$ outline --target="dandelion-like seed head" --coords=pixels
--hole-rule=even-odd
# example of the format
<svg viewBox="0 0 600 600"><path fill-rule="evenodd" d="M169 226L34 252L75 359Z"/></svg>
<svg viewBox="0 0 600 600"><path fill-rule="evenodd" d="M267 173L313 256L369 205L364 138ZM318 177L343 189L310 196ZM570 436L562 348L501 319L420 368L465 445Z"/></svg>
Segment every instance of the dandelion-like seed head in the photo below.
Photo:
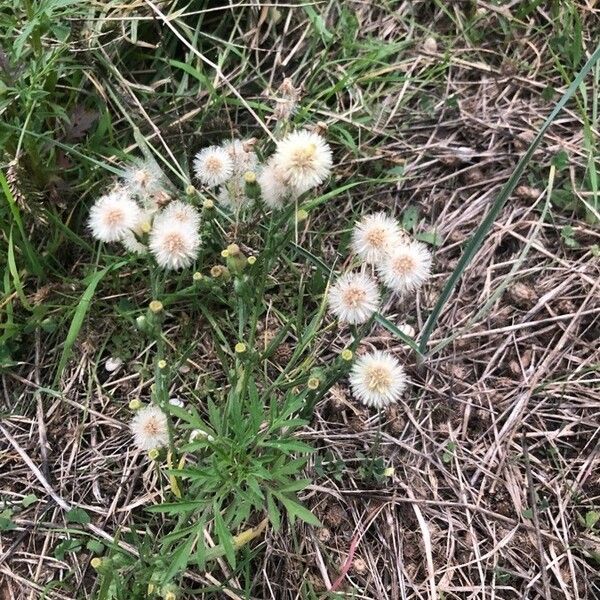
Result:
<svg viewBox="0 0 600 600"><path fill-rule="evenodd" d="M121 242L128 251L141 255L145 254L148 249L146 245L140 238L151 230L153 217L153 211L141 209L137 221L134 227L126 232L121 240Z"/></svg>
<svg viewBox="0 0 600 600"><path fill-rule="evenodd" d="M394 247L399 244L402 237L401 231L395 220L384 213L381 212L364 216L356 225L352 233L352 247L355 253L365 262L369 264L375 264L383 260Z"/></svg>
<svg viewBox="0 0 600 600"><path fill-rule="evenodd" d="M215 187L227 181L234 174L234 163L227 149L217 146L211 146L200 151L196 156L193 161L195 173L199 180L208 187Z"/></svg>
<svg viewBox="0 0 600 600"><path fill-rule="evenodd" d="M256 153L252 150L253 142L244 142L240 140L234 140L229 142L225 142L222 146L231 159L234 176L242 177L247 171L252 172L255 170L258 163L258 159Z"/></svg>
<svg viewBox="0 0 600 600"><path fill-rule="evenodd" d="M432 259L431 254L425 245L417 241L413 241L408 243L404 243L394 249L378 267L378 271L385 285L395 291L403 293L417 291L430 276Z"/></svg>
<svg viewBox="0 0 600 600"><path fill-rule="evenodd" d="M242 207L248 204L249 200L245 192L245 182L237 177L232 179L225 185L221 187L217 196L218 203L229 208L233 211L237 211Z"/></svg>
<svg viewBox="0 0 600 600"><path fill-rule="evenodd" d="M94 203L90 210L88 226L93 236L97 239L104 242L113 242L122 240L130 230L135 229L140 218L141 210L137 203L122 190L118 190L101 197Z"/></svg>
<svg viewBox="0 0 600 600"><path fill-rule="evenodd" d="M150 405L143 408L138 411L131 422L131 428L136 446L141 450L149 450L162 447L168 445L168 431L167 418L161 409L154 405Z"/></svg>
<svg viewBox="0 0 600 600"><path fill-rule="evenodd" d="M298 196L294 189L287 185L284 170L271 158L261 171L257 177L257 181L260 187L261 192L261 196L266 205L275 211L282 208L285 202Z"/></svg>
<svg viewBox="0 0 600 600"><path fill-rule="evenodd" d="M157 221L175 221L181 224L190 226L194 228L198 227L200 223L200 215L196 208L190 204L177 200L176 200L169 203L166 207L157 217Z"/></svg>
<svg viewBox="0 0 600 600"><path fill-rule="evenodd" d="M378 308L380 296L376 281L368 275L361 273L347 273L339 278L330 288L328 298L330 311L342 322L353 324L358 324L366 322Z"/></svg>
<svg viewBox="0 0 600 600"><path fill-rule="evenodd" d="M133 194L142 198L158 190L162 186L163 172L154 160L149 159L145 160L138 160L124 170L123 180L128 190Z"/></svg>
<svg viewBox="0 0 600 600"><path fill-rule="evenodd" d="M331 149L324 139L316 133L304 130L287 134L283 140L278 143L274 159L284 176L286 183L296 188L298 193L302 193L319 185L330 175L333 161Z"/></svg>
<svg viewBox="0 0 600 600"><path fill-rule="evenodd" d="M189 223L183 223L175 219L157 219L149 236L149 247L157 262L163 268L174 270L178 270L189 266L197 256L200 244L200 238L196 226Z"/></svg>
<svg viewBox="0 0 600 600"><path fill-rule="evenodd" d="M350 378L350 384L353 396L365 405L381 409L398 400L407 387L407 378L403 368L394 356L387 352L375 351L358 358L351 371Z"/></svg>

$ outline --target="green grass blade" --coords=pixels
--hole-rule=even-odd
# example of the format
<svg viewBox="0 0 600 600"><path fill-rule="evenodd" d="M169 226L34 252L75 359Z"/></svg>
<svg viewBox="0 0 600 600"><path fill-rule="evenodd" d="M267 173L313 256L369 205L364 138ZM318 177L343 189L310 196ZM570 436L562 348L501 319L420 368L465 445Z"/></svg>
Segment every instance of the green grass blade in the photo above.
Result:
<svg viewBox="0 0 600 600"><path fill-rule="evenodd" d="M18 230L24 256L26 257L30 271L38 276L44 274L44 269L38 257L30 243L28 236L24 228L19 209L17 204L13 196L4 173L0 171L0 186L5 195L13 220Z"/></svg>
<svg viewBox="0 0 600 600"><path fill-rule="evenodd" d="M54 379L53 387L58 383L71 354L72 349L74 345L87 313L97 286L107 273L126 264L129 261L121 261L94 273L79 302L76 309L66 338L64 344L62 353L59 361Z"/></svg>
<svg viewBox="0 0 600 600"><path fill-rule="evenodd" d="M471 238L455 269L446 283L438 300L428 318L420 338L419 347L421 353L425 354L428 342L440 315L454 288L476 253L502 208L519 181L539 144L543 138L547 130L560 112L575 93L586 76L600 58L600 46L598 46L566 91L546 120L526 152L521 158L511 176L501 190L489 211Z"/></svg>

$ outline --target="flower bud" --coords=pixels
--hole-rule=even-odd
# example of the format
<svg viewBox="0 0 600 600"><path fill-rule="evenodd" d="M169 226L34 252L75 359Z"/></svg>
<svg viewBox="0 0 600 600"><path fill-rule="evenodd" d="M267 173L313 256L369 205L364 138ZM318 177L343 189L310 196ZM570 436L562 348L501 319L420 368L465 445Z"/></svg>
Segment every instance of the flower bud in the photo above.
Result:
<svg viewBox="0 0 600 600"><path fill-rule="evenodd" d="M348 347L341 352L341 356L342 360L347 361L347 362L352 360L353 358L353 352Z"/></svg>
<svg viewBox="0 0 600 600"><path fill-rule="evenodd" d="M220 265L215 265L211 268L210 273L213 278L221 278L225 281L228 281L230 279L230 275L229 271L226 266Z"/></svg>
<svg viewBox="0 0 600 600"><path fill-rule="evenodd" d="M314 390L318 389L319 386L321 382L320 382L319 378L315 377L310 377L308 381L307 385L310 390Z"/></svg>
<svg viewBox="0 0 600 600"><path fill-rule="evenodd" d="M149 307L150 311L154 314L156 314L160 313L163 309L164 308L162 302L158 300L154 300L150 302Z"/></svg>
<svg viewBox="0 0 600 600"><path fill-rule="evenodd" d="M130 401L128 407L129 405L129 409L134 411L138 410L142 407L142 403L139 398L135 398Z"/></svg>
<svg viewBox="0 0 600 600"><path fill-rule="evenodd" d="M296 222L300 223L304 221L308 218L309 214L308 211L307 211L303 209L299 209L296 214Z"/></svg>
<svg viewBox="0 0 600 600"><path fill-rule="evenodd" d="M147 319L145 315L139 315L136 319L136 326L138 330L143 332L147 331L148 327L148 323Z"/></svg>

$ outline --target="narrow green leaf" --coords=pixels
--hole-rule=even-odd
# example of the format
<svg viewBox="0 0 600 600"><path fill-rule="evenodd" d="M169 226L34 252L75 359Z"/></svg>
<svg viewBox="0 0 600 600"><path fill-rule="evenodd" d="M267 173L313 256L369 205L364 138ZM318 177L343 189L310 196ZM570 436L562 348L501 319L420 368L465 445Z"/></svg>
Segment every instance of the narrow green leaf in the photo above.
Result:
<svg viewBox="0 0 600 600"><path fill-rule="evenodd" d="M231 567L235 569L236 563L235 553L231 534L228 530L224 522L218 507L215 507L215 528L220 544L222 544L226 557Z"/></svg>
<svg viewBox="0 0 600 600"><path fill-rule="evenodd" d="M273 498L272 494L269 493L267 496L267 514L275 532L278 532L281 526L281 514Z"/></svg>
<svg viewBox="0 0 600 600"><path fill-rule="evenodd" d="M62 352L55 375L53 386L56 386L70 357L71 352L83 323L97 286L106 274L112 270L118 268L127 263L127 261L121 261L94 273L78 304L65 340Z"/></svg>
<svg viewBox="0 0 600 600"><path fill-rule="evenodd" d="M322 527L322 525L318 518L309 510L299 503L282 494L277 494L277 496L291 516L296 517L313 526Z"/></svg>

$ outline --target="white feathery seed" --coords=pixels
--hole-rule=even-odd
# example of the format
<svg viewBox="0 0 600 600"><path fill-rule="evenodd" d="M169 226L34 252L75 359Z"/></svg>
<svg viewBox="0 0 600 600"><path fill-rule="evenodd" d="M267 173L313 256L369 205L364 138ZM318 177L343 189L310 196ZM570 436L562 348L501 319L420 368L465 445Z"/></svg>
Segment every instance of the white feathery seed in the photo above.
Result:
<svg viewBox="0 0 600 600"><path fill-rule="evenodd" d="M242 178L235 177L221 187L217 196L217 201L221 204L229 208L234 211L238 210L249 203L250 200L245 193L245 182Z"/></svg>
<svg viewBox="0 0 600 600"><path fill-rule="evenodd" d="M305 130L289 133L278 145L274 157L274 162L280 170L284 178L285 183L295 188L298 193L302 193L321 184L331 173L332 163L332 153L330 147L322 137L316 133Z"/></svg>
<svg viewBox="0 0 600 600"><path fill-rule="evenodd" d="M411 241L396 247L384 260L381 264L377 266L379 275L386 286L397 292L403 293L417 291L430 276L432 261L431 253L423 243L416 241Z"/></svg>
<svg viewBox="0 0 600 600"><path fill-rule="evenodd" d="M353 396L365 405L381 409L398 400L407 387L407 379L404 369L393 355L387 352L374 351L358 358L352 368L349 379Z"/></svg>
<svg viewBox="0 0 600 600"><path fill-rule="evenodd" d="M200 223L200 214L196 208L190 204L178 200L174 200L167 205L156 218L159 223L162 221L175 221L181 224L190 226L194 228L198 227Z"/></svg>
<svg viewBox="0 0 600 600"><path fill-rule="evenodd" d="M255 171L258 163L258 158L255 152L247 148L247 143L236 139L222 144L223 149L227 152L232 161L233 174L239 176L243 176L246 171Z"/></svg>
<svg viewBox="0 0 600 600"><path fill-rule="evenodd" d="M195 157L193 162L196 175L201 182L208 187L215 187L225 182L233 175L234 167L233 161L229 153L225 148L217 146L210 146L200 151Z"/></svg>
<svg viewBox="0 0 600 600"><path fill-rule="evenodd" d="M281 209L287 201L295 198L297 194L285 181L285 176L282 170L271 157L267 163L257 176L257 182L261 191L261 196L265 204L270 208L276 210Z"/></svg>
<svg viewBox="0 0 600 600"><path fill-rule="evenodd" d="M98 198L91 208L88 221L88 226L93 236L97 239L104 242L111 242L120 241L138 222L141 210L137 203L128 196L124 190L118 190Z"/></svg>
<svg viewBox="0 0 600 600"><path fill-rule="evenodd" d="M200 244L200 238L196 227L190 224L185 224L173 219L168 220L156 218L149 239L149 247L157 262L161 267L172 270L177 270L190 266L197 256Z"/></svg>
<svg viewBox="0 0 600 600"><path fill-rule="evenodd" d="M137 447L142 450L149 450L162 447L168 445L168 429L167 418L161 409L153 405L149 405L139 410L134 417L130 424L131 430L134 436L134 440Z"/></svg>
<svg viewBox="0 0 600 600"><path fill-rule="evenodd" d="M156 161L149 159L137 160L131 165L126 168L123 175L123 182L130 193L144 199L151 194L162 187L163 173Z"/></svg>
<svg viewBox="0 0 600 600"><path fill-rule="evenodd" d="M150 231L153 218L153 211L141 209L139 215L138 220L135 226L130 230L128 230L120 241L127 250L136 254L142 255L147 252L148 248L140 239L144 233Z"/></svg>
<svg viewBox="0 0 600 600"><path fill-rule="evenodd" d="M378 308L380 297L378 287L374 279L367 274L359 273L346 273L338 278L331 287L328 294L329 310L342 322L352 324L358 324L366 322Z"/></svg>
<svg viewBox="0 0 600 600"><path fill-rule="evenodd" d="M376 264L384 260L387 255L398 245L401 243L402 235L401 231L397 223L394 219L382 212L372 214L363 216L353 229L351 245L354 252L367 264Z"/></svg>

